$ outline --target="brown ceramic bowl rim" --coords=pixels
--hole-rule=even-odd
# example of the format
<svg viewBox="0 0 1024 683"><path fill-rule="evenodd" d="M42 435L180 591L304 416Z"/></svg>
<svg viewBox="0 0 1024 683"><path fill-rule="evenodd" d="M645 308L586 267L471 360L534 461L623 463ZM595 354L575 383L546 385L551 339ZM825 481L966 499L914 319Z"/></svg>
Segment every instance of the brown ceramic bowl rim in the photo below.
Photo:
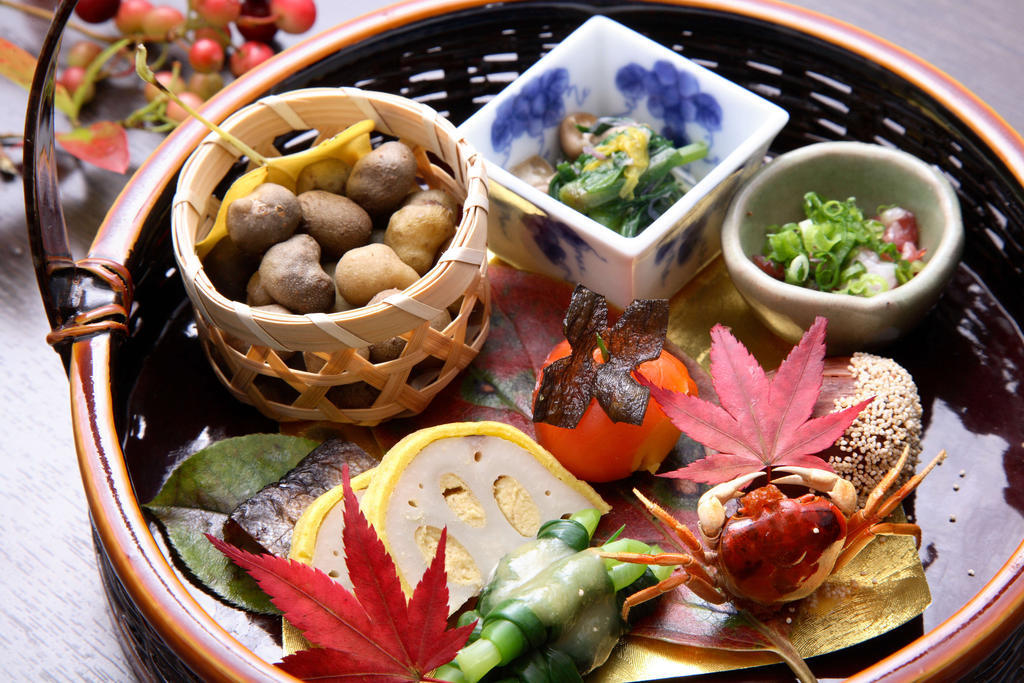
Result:
<svg viewBox="0 0 1024 683"><path fill-rule="evenodd" d="M149 530L133 492L114 419L115 406L112 394L112 336L103 334L84 338L73 345L69 360L72 418L83 484L96 532L119 580L148 623L178 657L204 680L292 679L248 650L200 608L174 573ZM849 51L894 73L930 95L973 132L995 157L1001 160L1018 183L1024 185L1024 140L995 112L954 79L905 50L851 25L773 0L678 0L666 3L747 17L781 26ZM1024 544L974 597L944 622L890 656L853 676L852 680L910 680L951 679L976 664L1008 636L1024 616ZM218 121L289 76L343 48L407 24L486 5L490 0L408 0L331 28L274 57L258 69L232 83L205 106L204 114ZM177 128L139 168L109 211L88 254L125 263L130 257L142 226L138 218L153 212L183 161L207 131L194 120Z"/></svg>

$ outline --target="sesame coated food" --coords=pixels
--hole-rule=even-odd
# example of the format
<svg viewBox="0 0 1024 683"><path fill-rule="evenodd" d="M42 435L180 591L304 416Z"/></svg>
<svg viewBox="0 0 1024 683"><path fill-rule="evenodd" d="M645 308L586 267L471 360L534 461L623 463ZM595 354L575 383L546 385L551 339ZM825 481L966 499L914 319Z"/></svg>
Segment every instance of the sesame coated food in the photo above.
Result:
<svg viewBox="0 0 1024 683"><path fill-rule="evenodd" d="M910 373L893 360L866 353L856 353L850 358L848 369L853 381L853 391L835 398L834 410L838 411L870 397L876 397L860 414L838 441L829 458L829 462L839 474L853 483L858 492L859 501L862 506L870 492L897 461L905 448L911 449L906 464L895 484L902 485L913 475L921 452L922 408L917 388Z"/></svg>

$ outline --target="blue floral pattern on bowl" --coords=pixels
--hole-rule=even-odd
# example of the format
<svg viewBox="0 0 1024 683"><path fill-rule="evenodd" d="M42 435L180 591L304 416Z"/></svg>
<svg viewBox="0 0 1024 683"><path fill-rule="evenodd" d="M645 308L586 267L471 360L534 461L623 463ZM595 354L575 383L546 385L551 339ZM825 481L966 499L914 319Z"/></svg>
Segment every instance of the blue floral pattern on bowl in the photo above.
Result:
<svg viewBox="0 0 1024 683"><path fill-rule="evenodd" d="M623 66L616 72L615 85L626 98L628 111L632 112L646 95L648 109L654 116L664 121L665 125L660 132L678 145L689 143L685 127L687 122L695 122L710 133L721 129L723 113L722 108L715 97L700 90L697 78L692 74L676 67L667 60L657 60L649 71L635 61Z"/></svg>
<svg viewBox="0 0 1024 683"><path fill-rule="evenodd" d="M615 76L615 85L625 99L627 109L614 115L626 117L633 113L639 103L646 97L649 112L665 123L660 132L679 146L690 142L685 124L696 121L709 134L722 128L723 111L715 96L701 91L696 76L664 60L657 60L649 71L635 61L620 67ZM524 134L536 139L542 147L546 131L561 122L567 112L565 99L575 92L577 103L586 100L587 91L572 84L567 68L560 67L549 70L527 82L520 92L500 104L491 127L491 144L494 150L508 154L514 140Z"/></svg>
<svg viewBox="0 0 1024 683"><path fill-rule="evenodd" d="M607 260L588 243L568 226L561 222L544 215L535 214L523 217L523 225L531 235L534 243L551 264L559 268L565 279L570 279L576 274L585 271L587 254L603 262ZM571 251L572 264L568 263Z"/></svg>
<svg viewBox="0 0 1024 683"><path fill-rule="evenodd" d="M494 149L504 151L509 149L513 140L526 132L532 137L542 137L546 127L558 125L565 114L564 96L570 87L568 70L564 68L555 68L528 82L518 94L504 101L499 108L491 130L491 142Z"/></svg>

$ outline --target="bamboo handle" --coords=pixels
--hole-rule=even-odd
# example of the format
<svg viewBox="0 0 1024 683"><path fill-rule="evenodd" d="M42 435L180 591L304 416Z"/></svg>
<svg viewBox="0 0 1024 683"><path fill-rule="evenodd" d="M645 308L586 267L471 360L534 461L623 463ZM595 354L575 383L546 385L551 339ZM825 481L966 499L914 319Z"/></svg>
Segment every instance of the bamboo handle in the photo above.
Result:
<svg viewBox="0 0 1024 683"><path fill-rule="evenodd" d="M61 0L54 12L54 17L42 44L28 100L24 136L24 186L28 237L39 289L52 332L46 337L67 364L70 345L79 337L112 331L126 332L127 312L130 307L131 282L126 268L121 264L102 259L86 259L76 262L72 256L61 201L55 153L54 108L56 73L62 34L78 0Z"/></svg>

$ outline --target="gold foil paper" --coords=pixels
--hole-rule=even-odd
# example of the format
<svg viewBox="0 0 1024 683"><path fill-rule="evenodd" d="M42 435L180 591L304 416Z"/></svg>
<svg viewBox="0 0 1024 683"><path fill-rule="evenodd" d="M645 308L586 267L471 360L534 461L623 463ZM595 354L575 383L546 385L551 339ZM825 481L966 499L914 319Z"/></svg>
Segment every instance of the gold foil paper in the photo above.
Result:
<svg viewBox="0 0 1024 683"><path fill-rule="evenodd" d="M805 659L860 643L890 631L920 614L930 603L931 597L913 537L894 536L877 538L840 572L833 576L813 595L796 603L791 640L797 652ZM588 683L620 683L628 681L651 680L745 668L780 662L780 658L769 652L740 652L704 649L627 636L621 642L605 665L588 677ZM893 516L902 519L902 513Z"/></svg>
<svg viewBox="0 0 1024 683"><path fill-rule="evenodd" d="M776 367L788 353L792 346L774 335L761 323L733 285L720 255L686 285L670 302L670 316L667 338L707 369L709 363L710 331L715 324L726 325L767 370Z"/></svg>

